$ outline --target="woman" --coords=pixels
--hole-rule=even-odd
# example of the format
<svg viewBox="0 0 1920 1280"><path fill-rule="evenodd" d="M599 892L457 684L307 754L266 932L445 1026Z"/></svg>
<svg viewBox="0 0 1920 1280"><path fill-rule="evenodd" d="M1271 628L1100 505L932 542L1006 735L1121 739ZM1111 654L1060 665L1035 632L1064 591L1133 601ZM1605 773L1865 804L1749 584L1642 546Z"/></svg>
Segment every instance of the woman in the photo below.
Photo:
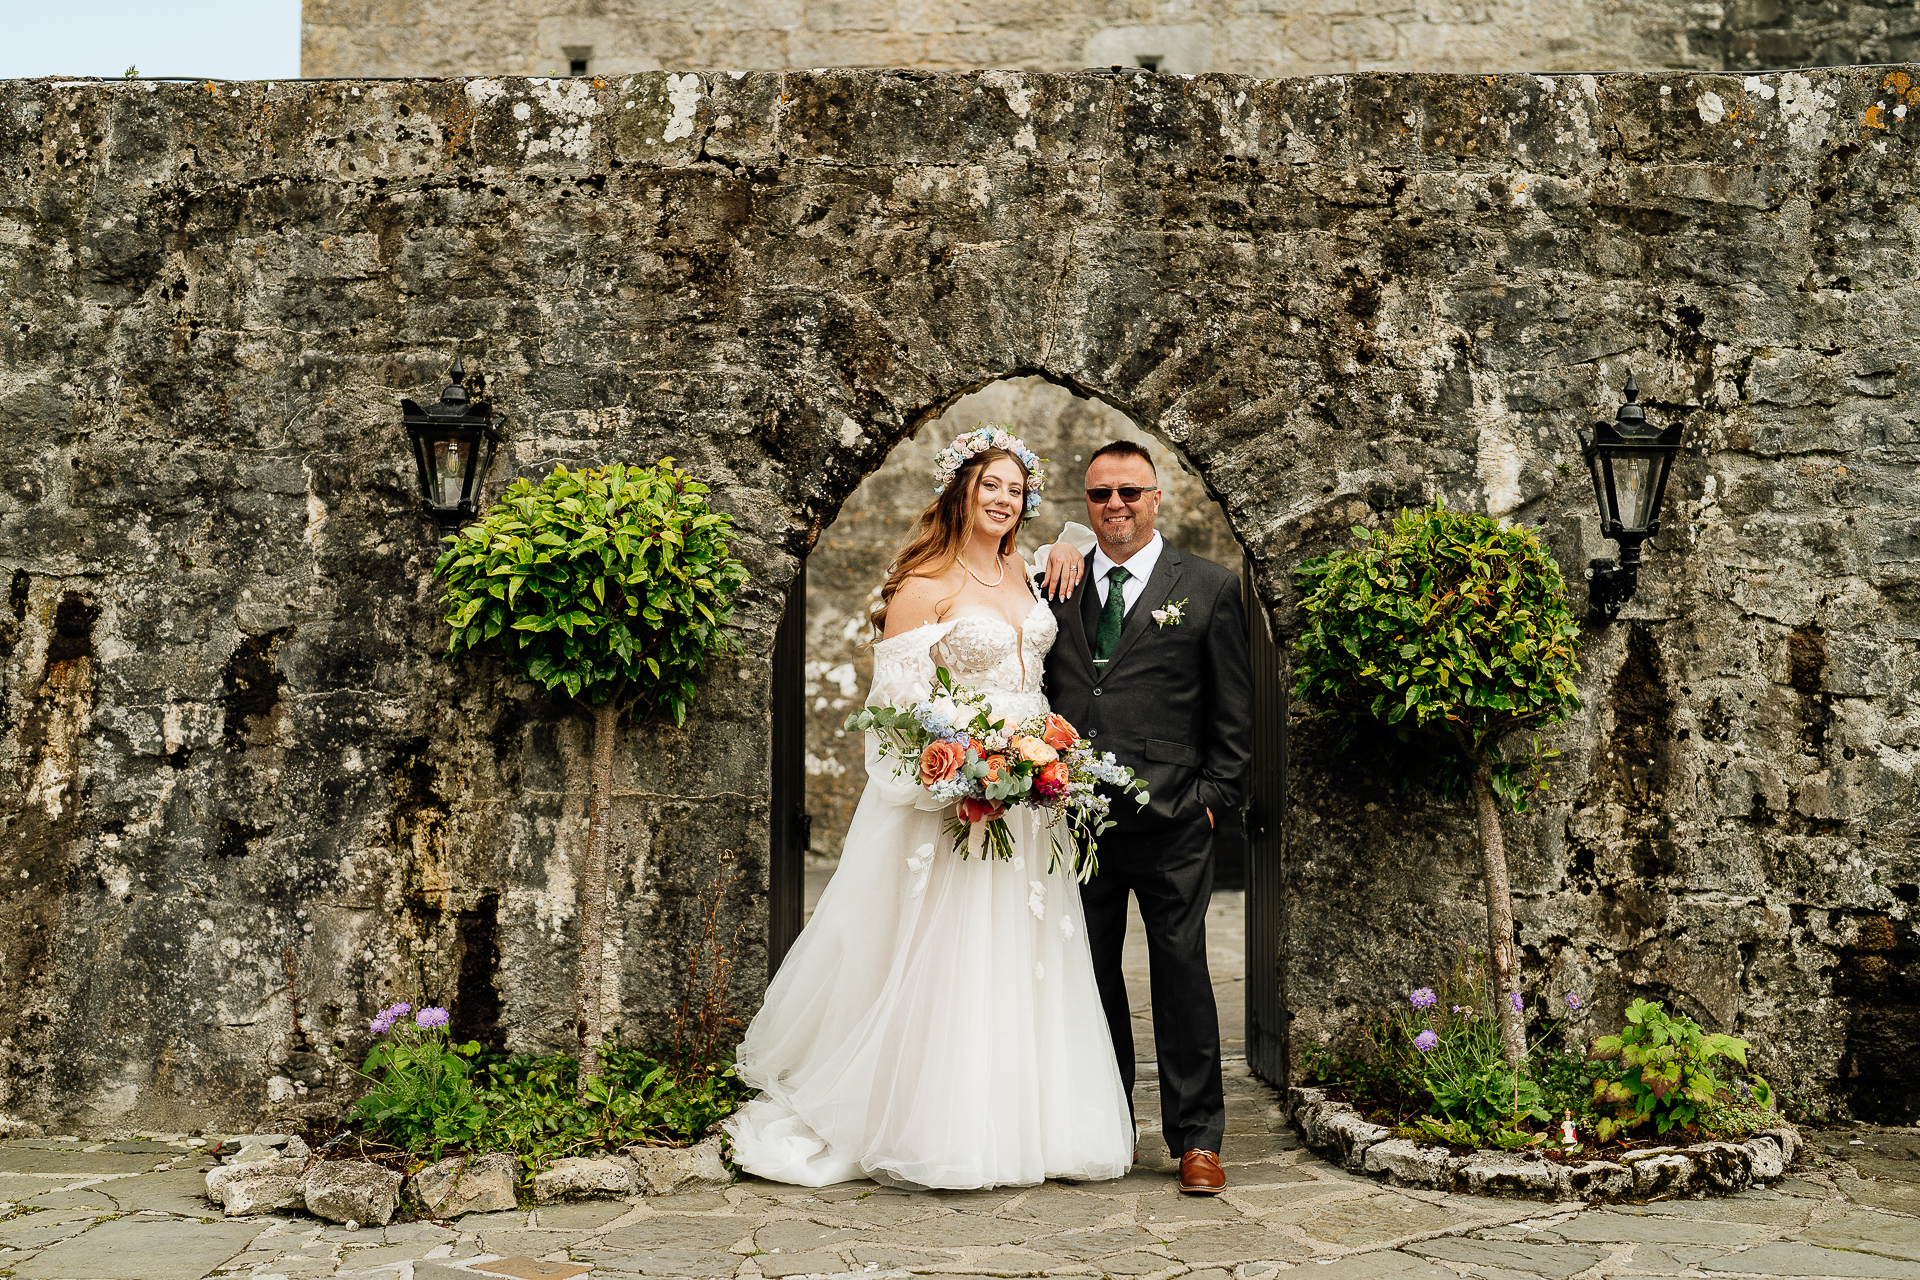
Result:
<svg viewBox="0 0 1920 1280"><path fill-rule="evenodd" d="M917 1189L1031 1185L1047 1178L1111 1179L1130 1165L1135 1135L1094 980L1077 886L1065 865L1049 873L1048 840L1032 809L1007 810L1016 855L1010 860L958 856L941 829L951 812L878 754L868 739L869 783L849 828L838 870L770 988L739 1049L739 1074L764 1092L727 1122L735 1158L749 1173L810 1187L863 1177ZM1039 681L1057 629L1014 549L1015 533L1039 500L1038 460L1004 430L984 427L959 438L940 455L937 497L888 575L874 622L882 626L869 705L902 705L928 697L937 666L984 694L1009 724L1047 712ZM1068 537L1091 544L1092 532L1070 524Z"/></svg>

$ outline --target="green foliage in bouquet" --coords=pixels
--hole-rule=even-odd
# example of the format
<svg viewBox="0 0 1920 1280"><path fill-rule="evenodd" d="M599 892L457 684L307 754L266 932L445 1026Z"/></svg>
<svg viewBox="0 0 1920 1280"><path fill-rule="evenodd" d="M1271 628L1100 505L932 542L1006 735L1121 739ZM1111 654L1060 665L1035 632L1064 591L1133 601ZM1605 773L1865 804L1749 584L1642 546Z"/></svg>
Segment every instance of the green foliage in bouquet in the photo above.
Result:
<svg viewBox="0 0 1920 1280"><path fill-rule="evenodd" d="M749 576L726 544L732 517L709 510L706 488L665 459L653 468L615 465L581 472L559 467L538 484L516 479L496 506L452 537L434 572L444 580L449 660L496 642L513 674L593 705L625 701L684 722L706 663L736 647L726 630L733 595Z"/></svg>
<svg viewBox="0 0 1920 1280"><path fill-rule="evenodd" d="M1619 1063L1619 1073L1594 1082L1594 1103L1602 1112L1597 1134L1604 1143L1620 1132L1652 1121L1659 1135L1676 1126L1691 1126L1731 1099L1734 1090L1716 1074L1717 1059L1744 1069L1749 1043L1724 1033L1709 1034L1685 1015L1667 1015L1661 1003L1636 999L1625 1012L1626 1025L1620 1034L1597 1038L1588 1056L1593 1060ZM1743 1100L1765 1111L1771 1106L1771 1091L1762 1077L1751 1076Z"/></svg>

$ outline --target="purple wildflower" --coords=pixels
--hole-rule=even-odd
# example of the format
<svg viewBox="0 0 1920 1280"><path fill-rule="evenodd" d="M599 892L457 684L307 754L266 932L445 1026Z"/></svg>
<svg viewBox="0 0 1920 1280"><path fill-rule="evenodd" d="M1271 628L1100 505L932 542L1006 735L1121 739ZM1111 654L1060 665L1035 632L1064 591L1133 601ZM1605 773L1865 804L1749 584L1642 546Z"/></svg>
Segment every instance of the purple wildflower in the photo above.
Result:
<svg viewBox="0 0 1920 1280"><path fill-rule="evenodd" d="M1567 1006L1571 1010L1577 1011L1580 1007L1580 1002L1576 994L1569 993L1565 998Z"/></svg>
<svg viewBox="0 0 1920 1280"><path fill-rule="evenodd" d="M377 1035L385 1034L392 1027L392 1020L386 1017L384 1011L371 1022L371 1031Z"/></svg>
<svg viewBox="0 0 1920 1280"><path fill-rule="evenodd" d="M1414 1046L1423 1053L1430 1052L1439 1045L1439 1039L1436 1033L1430 1029L1422 1032L1413 1039Z"/></svg>
<svg viewBox="0 0 1920 1280"><path fill-rule="evenodd" d="M415 1020L417 1026L429 1029L447 1026L449 1020L449 1012L443 1007L427 1007L420 1010Z"/></svg>
<svg viewBox="0 0 1920 1280"><path fill-rule="evenodd" d="M1413 992L1409 997L1411 1005L1417 1009L1425 1009L1434 1006L1438 1001L1438 997L1431 988L1423 987Z"/></svg>
<svg viewBox="0 0 1920 1280"><path fill-rule="evenodd" d="M1510 992L1510 999L1513 1009L1517 1012L1523 1011L1524 1007L1523 999L1519 991Z"/></svg>

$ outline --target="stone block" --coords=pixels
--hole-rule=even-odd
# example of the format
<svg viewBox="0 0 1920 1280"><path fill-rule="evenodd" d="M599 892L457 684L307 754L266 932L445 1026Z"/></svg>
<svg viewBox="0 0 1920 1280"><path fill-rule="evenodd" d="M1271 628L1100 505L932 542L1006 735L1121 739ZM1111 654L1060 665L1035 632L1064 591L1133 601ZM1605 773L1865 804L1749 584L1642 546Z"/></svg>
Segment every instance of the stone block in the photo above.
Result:
<svg viewBox="0 0 1920 1280"><path fill-rule="evenodd" d="M1633 1172L1622 1164L1605 1161L1590 1161L1580 1164L1566 1167L1569 1189L1575 1197L1598 1202L1611 1201L1623 1198L1632 1192L1634 1185Z"/></svg>
<svg viewBox="0 0 1920 1280"><path fill-rule="evenodd" d="M535 1200L541 1203L580 1197L607 1196L625 1196L638 1193L642 1185L634 1162L624 1157L565 1158L536 1173L534 1180Z"/></svg>
<svg viewBox="0 0 1920 1280"><path fill-rule="evenodd" d="M1727 1142L1708 1142L1688 1147L1682 1152L1695 1163L1697 1184L1702 1182L1716 1191L1731 1192L1745 1189L1752 1184L1751 1156L1744 1145Z"/></svg>
<svg viewBox="0 0 1920 1280"><path fill-rule="evenodd" d="M1365 1150L1362 1171L1372 1174L1384 1173L1393 1185L1423 1187L1452 1190L1455 1173L1467 1159L1451 1155L1446 1148L1419 1144L1407 1139L1389 1139L1370 1146Z"/></svg>
<svg viewBox="0 0 1920 1280"><path fill-rule="evenodd" d="M1302 1126L1309 1146L1353 1171L1361 1171L1365 1149L1390 1137L1389 1129L1371 1123L1344 1104L1322 1103L1302 1108L1304 1119Z"/></svg>
<svg viewBox="0 0 1920 1280"><path fill-rule="evenodd" d="M1761 1136L1742 1144L1748 1155L1754 1182L1771 1181L1780 1177L1784 1173L1785 1159L1779 1144L1773 1138Z"/></svg>
<svg viewBox="0 0 1920 1280"><path fill-rule="evenodd" d="M1457 1174L1466 1194L1551 1199L1562 1198L1570 1193L1569 1175L1564 1167L1540 1158L1502 1152L1482 1151L1464 1158Z"/></svg>
<svg viewBox="0 0 1920 1280"><path fill-rule="evenodd" d="M1789 1125L1760 1131L1755 1137L1771 1138L1779 1145L1785 1166L1793 1167L1805 1145L1797 1129Z"/></svg>
<svg viewBox="0 0 1920 1280"><path fill-rule="evenodd" d="M391 1220L404 1179L399 1173L365 1161L326 1161L314 1166L307 1174L304 1183L304 1202L308 1211L328 1221L384 1226Z"/></svg>
<svg viewBox="0 0 1920 1280"><path fill-rule="evenodd" d="M414 1197L436 1217L449 1218L471 1212L485 1212L515 1209L517 1205L515 1190L517 1167L512 1157L496 1153L470 1158L453 1158L441 1161L413 1174L409 1184Z"/></svg>
<svg viewBox="0 0 1920 1280"><path fill-rule="evenodd" d="M1627 1153L1621 1161L1633 1174L1634 1194L1642 1198L1682 1193L1694 1184L1696 1171L1694 1162L1673 1148Z"/></svg>
<svg viewBox="0 0 1920 1280"><path fill-rule="evenodd" d="M296 1207L301 1203L299 1182L306 1161L283 1158L275 1159L217 1166L206 1175L205 1192L208 1199L223 1206L229 1216L274 1211L281 1208Z"/></svg>
<svg viewBox="0 0 1920 1280"><path fill-rule="evenodd" d="M27 1139L37 1139L44 1136L44 1130L40 1125L3 1116L0 1116L0 1140Z"/></svg>
<svg viewBox="0 0 1920 1280"><path fill-rule="evenodd" d="M673 1148L630 1146L623 1149L621 1154L635 1165L636 1189L645 1195L669 1195L683 1192L724 1189L732 1183L733 1178L722 1157L721 1137L716 1134L691 1147Z"/></svg>

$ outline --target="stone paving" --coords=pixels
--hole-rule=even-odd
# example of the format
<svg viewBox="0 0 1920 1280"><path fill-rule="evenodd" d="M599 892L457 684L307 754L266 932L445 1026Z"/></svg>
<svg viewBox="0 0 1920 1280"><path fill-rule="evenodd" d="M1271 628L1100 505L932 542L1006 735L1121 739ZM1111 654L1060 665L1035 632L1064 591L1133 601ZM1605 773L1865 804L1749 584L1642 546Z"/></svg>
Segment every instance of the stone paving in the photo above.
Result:
<svg viewBox="0 0 1920 1280"><path fill-rule="evenodd" d="M199 1280L207 1276L451 1280L500 1258L544 1261L504 1265L507 1275L693 1278L1082 1276L1260 1280L1294 1269L1322 1280L1459 1280L1590 1280L1615 1276L1920 1278L1920 1131L1829 1131L1815 1136L1813 1161L1777 1189L1728 1197L1587 1208L1396 1190L1347 1173L1308 1152L1282 1123L1277 1097L1235 1062L1229 1078L1228 1193L1215 1199L1179 1196L1165 1154L1144 1138L1140 1169L1118 1182L919 1195L857 1182L814 1191L746 1180L723 1192L588 1202L355 1230L292 1214L225 1219L199 1195L210 1162L188 1141L29 1140L0 1144L0 1274L27 1280ZM1152 1110L1151 1074L1142 1083L1142 1111Z"/></svg>

